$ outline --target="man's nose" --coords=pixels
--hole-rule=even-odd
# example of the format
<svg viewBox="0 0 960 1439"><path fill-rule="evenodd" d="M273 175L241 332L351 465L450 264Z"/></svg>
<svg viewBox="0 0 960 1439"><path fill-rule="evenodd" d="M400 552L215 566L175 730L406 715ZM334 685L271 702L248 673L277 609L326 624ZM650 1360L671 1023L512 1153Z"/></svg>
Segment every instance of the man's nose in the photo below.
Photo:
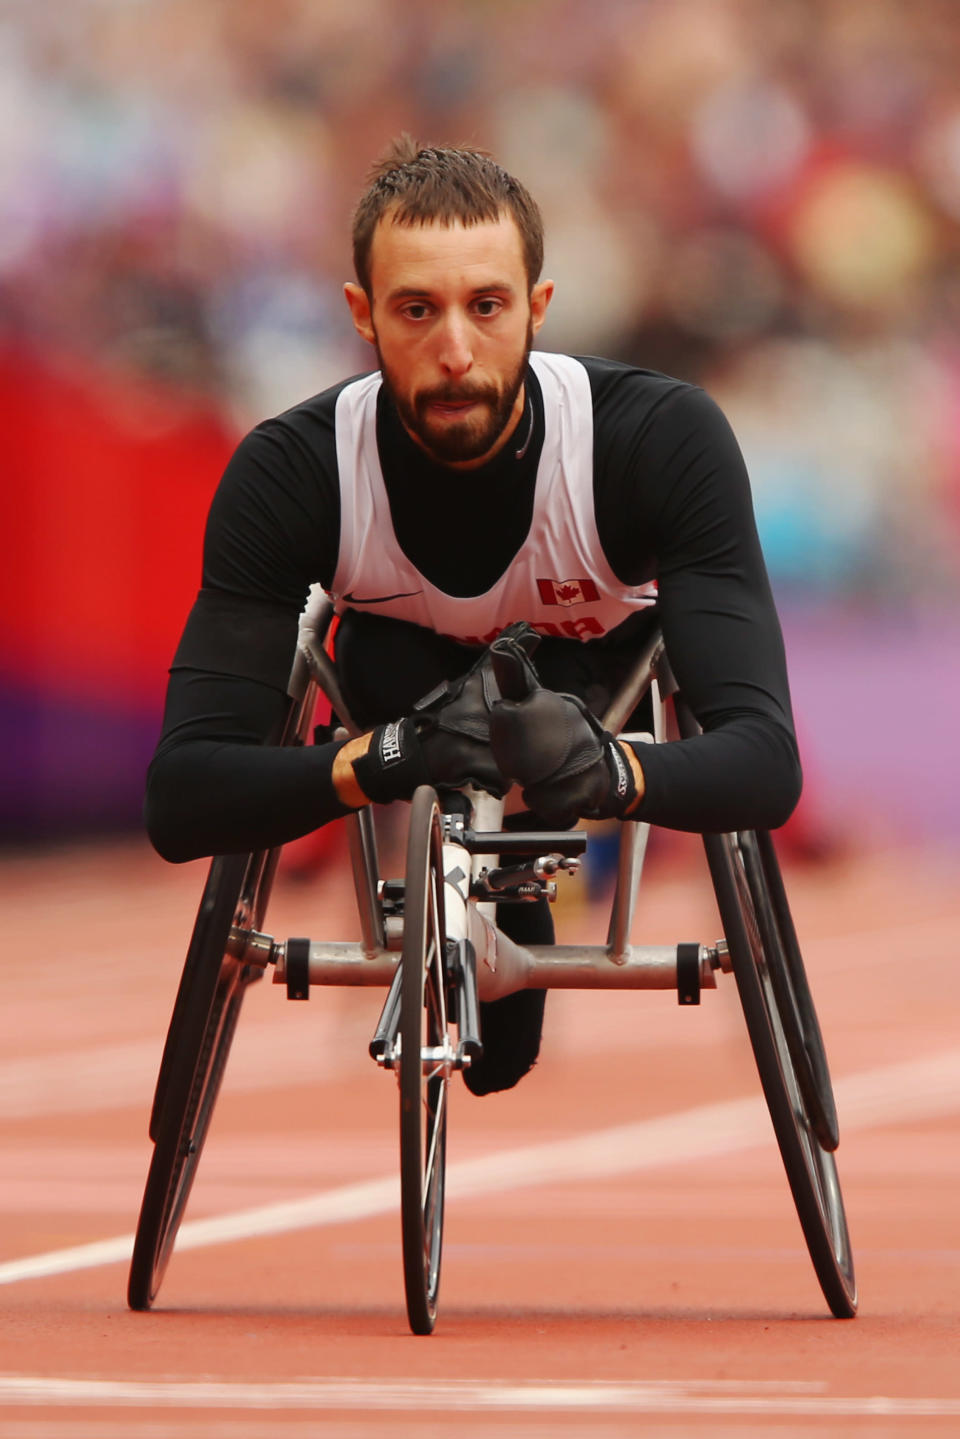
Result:
<svg viewBox="0 0 960 1439"><path fill-rule="evenodd" d="M468 323L463 316L452 315L445 318L440 338L439 361L445 372L454 376L462 376L468 372L472 365L473 357Z"/></svg>

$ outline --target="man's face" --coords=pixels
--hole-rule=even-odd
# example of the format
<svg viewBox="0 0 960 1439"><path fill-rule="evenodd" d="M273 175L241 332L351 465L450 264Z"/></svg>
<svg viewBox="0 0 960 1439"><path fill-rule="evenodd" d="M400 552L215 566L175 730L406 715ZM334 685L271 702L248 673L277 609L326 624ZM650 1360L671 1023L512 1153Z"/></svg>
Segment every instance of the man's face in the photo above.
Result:
<svg viewBox="0 0 960 1439"><path fill-rule="evenodd" d="M540 282L529 295L520 232L511 216L473 226L431 224L411 227L394 225L387 216L376 228L371 251L371 298L357 284L344 287L358 333L375 345L384 379L407 430L428 454L446 464L469 469L496 454L523 411L526 361L533 337L542 323L552 290L551 282Z"/></svg>

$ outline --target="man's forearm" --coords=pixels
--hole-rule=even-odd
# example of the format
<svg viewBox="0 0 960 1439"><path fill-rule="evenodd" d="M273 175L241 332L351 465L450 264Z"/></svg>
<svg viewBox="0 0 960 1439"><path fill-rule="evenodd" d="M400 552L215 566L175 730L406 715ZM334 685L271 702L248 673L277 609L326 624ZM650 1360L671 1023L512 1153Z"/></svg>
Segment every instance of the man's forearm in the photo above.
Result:
<svg viewBox="0 0 960 1439"><path fill-rule="evenodd" d="M708 734L659 746L644 745L638 759L644 774L644 794L630 816L666 827L693 832L722 832L740 829L773 829L787 821L798 800L802 781L795 739L788 730L760 716L737 718Z"/></svg>
<svg viewBox="0 0 960 1439"><path fill-rule="evenodd" d="M358 783L352 763L367 753L372 737L372 732L368 732L356 738L350 740L340 748L334 758L332 769L332 782L337 795L343 804L357 808L369 803L369 799Z"/></svg>
<svg viewBox="0 0 960 1439"><path fill-rule="evenodd" d="M158 753L148 772L144 817L150 839L164 859L180 862L214 854L254 851L289 842L367 801L342 795L333 770L344 747L338 744L286 747L225 743L212 740L196 740Z"/></svg>
<svg viewBox="0 0 960 1439"><path fill-rule="evenodd" d="M626 812L627 815L632 816L643 798L645 791L645 777L637 754L629 743L621 743L621 749L630 767L636 789L636 795Z"/></svg>

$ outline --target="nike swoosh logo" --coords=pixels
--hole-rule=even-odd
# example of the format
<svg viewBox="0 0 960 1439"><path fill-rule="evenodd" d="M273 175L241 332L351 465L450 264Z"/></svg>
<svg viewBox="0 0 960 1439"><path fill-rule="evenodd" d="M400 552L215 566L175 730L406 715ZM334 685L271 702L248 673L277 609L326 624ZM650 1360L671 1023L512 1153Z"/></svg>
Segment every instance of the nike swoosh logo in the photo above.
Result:
<svg viewBox="0 0 960 1439"><path fill-rule="evenodd" d="M411 597L421 594L422 590L372 597L358 597L350 592L345 593L342 598L345 603L360 605L369 604L379 604L402 598Z"/></svg>

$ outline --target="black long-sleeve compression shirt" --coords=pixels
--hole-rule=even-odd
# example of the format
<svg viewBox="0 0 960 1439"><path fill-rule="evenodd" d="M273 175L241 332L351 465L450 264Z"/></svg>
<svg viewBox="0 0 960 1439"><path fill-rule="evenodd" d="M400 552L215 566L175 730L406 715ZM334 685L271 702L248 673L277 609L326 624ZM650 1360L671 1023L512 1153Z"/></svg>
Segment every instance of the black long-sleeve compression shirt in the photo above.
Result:
<svg viewBox="0 0 960 1439"><path fill-rule="evenodd" d="M627 586L658 579L659 612L674 674L705 733L696 739L638 748L646 790L635 816L669 827L697 831L776 827L788 817L799 795L800 775L781 635L756 532L747 477L740 450L722 413L702 391L661 375L597 359L583 359L594 398L594 507L602 548L613 571ZM148 776L146 815L149 834L160 853L173 860L259 848L288 841L345 812L330 778L336 745L284 749L269 743L281 722L299 615L312 582L330 587L337 564L340 512L334 420L338 386L255 428L237 448L211 506L204 548L203 586L188 620L171 671L163 730ZM545 421L536 376L528 371L534 433L519 453L509 444L464 486L456 473L429 460L407 435L383 390L378 411L378 444L395 533L404 552L432 584L452 595L476 595L487 591L519 551L529 528Z"/></svg>

